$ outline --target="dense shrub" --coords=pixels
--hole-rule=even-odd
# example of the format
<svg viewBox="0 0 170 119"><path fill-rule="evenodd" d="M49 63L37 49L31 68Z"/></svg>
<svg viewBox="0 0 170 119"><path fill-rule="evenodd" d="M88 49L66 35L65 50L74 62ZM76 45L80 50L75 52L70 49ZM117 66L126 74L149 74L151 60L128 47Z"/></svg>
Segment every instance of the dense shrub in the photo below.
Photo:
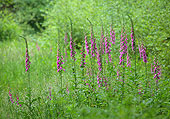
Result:
<svg viewBox="0 0 170 119"><path fill-rule="evenodd" d="M12 10L14 7L14 0L1 0L0 3L0 9L2 10L7 9Z"/></svg>
<svg viewBox="0 0 170 119"><path fill-rule="evenodd" d="M7 15L7 13L1 12L0 13L1 17L0 18L0 41L11 40L17 40L22 33L22 31L18 24L15 22L13 16L10 14Z"/></svg>
<svg viewBox="0 0 170 119"><path fill-rule="evenodd" d="M15 7L17 16L17 20L22 24L24 24L28 25L36 32L40 32L42 28L43 30L44 28L42 25L42 24L44 21L44 11L46 7L47 5L48 7L48 0L16 0L15 3Z"/></svg>

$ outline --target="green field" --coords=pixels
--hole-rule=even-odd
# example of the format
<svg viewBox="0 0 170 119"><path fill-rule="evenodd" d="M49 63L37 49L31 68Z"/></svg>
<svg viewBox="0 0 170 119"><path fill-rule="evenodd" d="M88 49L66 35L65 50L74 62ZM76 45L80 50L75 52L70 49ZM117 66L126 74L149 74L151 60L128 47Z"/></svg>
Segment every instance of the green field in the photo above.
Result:
<svg viewBox="0 0 170 119"><path fill-rule="evenodd" d="M170 119L170 30L170 2L167 0L142 0L144 1L132 0L128 1L124 0L117 0L113 1L105 0L57 0L2 0L0 3L0 98L0 119L62 119L67 118L72 119L94 119L166 119Z"/></svg>

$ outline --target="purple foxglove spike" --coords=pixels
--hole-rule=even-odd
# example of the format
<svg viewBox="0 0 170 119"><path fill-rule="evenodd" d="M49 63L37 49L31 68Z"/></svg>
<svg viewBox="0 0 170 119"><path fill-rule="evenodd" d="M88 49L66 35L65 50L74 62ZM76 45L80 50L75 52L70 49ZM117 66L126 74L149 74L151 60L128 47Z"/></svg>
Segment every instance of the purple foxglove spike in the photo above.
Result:
<svg viewBox="0 0 170 119"><path fill-rule="evenodd" d="M126 35L125 31L123 35L123 29L122 31L121 37L120 50L120 57L119 55L120 62L119 63L121 66L123 61L124 63L123 56L124 55L127 53L127 39L128 41L127 37L124 36Z"/></svg>
<svg viewBox="0 0 170 119"><path fill-rule="evenodd" d="M85 67L85 63L86 65L85 60L86 56L85 51L84 45L83 44L81 51L82 51L81 54L82 54L81 58L81 62L80 66L83 67Z"/></svg>
<svg viewBox="0 0 170 119"><path fill-rule="evenodd" d="M154 67L153 65L154 69L154 79L156 79L156 83L158 83L158 79L160 79L160 72L161 74L160 70L160 66L158 64L158 59L156 63L156 57L154 60Z"/></svg>
<svg viewBox="0 0 170 119"><path fill-rule="evenodd" d="M90 51L89 52L89 47L87 39L87 36L85 34L85 42L87 54L88 55Z"/></svg>
<svg viewBox="0 0 170 119"><path fill-rule="evenodd" d="M99 53L99 50L97 53L97 58L98 68L100 72L102 70L101 61L101 57Z"/></svg>
<svg viewBox="0 0 170 119"><path fill-rule="evenodd" d="M130 58L128 54L128 51L127 53L127 67L131 67Z"/></svg>
<svg viewBox="0 0 170 119"><path fill-rule="evenodd" d="M63 67L61 65L65 62L61 61L63 60L62 56L60 56L59 48L58 47L57 54L57 72L61 71L63 69L63 71L65 71L65 69L61 68Z"/></svg>
<svg viewBox="0 0 170 119"><path fill-rule="evenodd" d="M74 48L75 44L73 38L72 40L72 36L70 36L70 44L71 54L70 54L73 60L76 61L75 55L76 53Z"/></svg>
<svg viewBox="0 0 170 119"><path fill-rule="evenodd" d="M95 57L96 55L97 50L96 43L95 44L96 39L94 37L93 39L93 34L91 32L91 57Z"/></svg>
<svg viewBox="0 0 170 119"><path fill-rule="evenodd" d="M132 27L131 30L131 39L132 43L131 41L132 51L134 51L134 33Z"/></svg>
<svg viewBox="0 0 170 119"><path fill-rule="evenodd" d="M26 72L29 70L31 62L29 61L28 50L26 47L26 61L25 59Z"/></svg>
<svg viewBox="0 0 170 119"><path fill-rule="evenodd" d="M115 44L115 32L113 28L111 26L110 28L110 37L111 41L109 41L113 43L111 44Z"/></svg>

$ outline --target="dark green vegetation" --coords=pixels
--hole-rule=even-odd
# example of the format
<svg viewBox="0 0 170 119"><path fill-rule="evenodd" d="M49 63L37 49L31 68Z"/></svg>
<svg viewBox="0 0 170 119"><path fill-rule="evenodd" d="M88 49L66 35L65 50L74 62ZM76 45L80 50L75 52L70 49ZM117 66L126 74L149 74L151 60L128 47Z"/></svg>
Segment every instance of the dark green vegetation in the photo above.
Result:
<svg viewBox="0 0 170 119"><path fill-rule="evenodd" d="M170 4L169 0L145 0L141 1L133 0L129 2L122 0L111 1L107 0L55 0L1 0L0 3L0 98L0 118L66 118L85 118L89 119L94 118L111 118L109 119L118 118L129 119L144 118L166 119L170 118L170 63L170 22ZM104 36L110 38L110 27L112 23L115 33L115 44L111 44L111 52L112 62L105 63L109 56L106 53L102 54L102 72L98 68L97 57L91 58L91 55L86 55L85 68L80 67L82 54L81 53L82 46L85 46L84 39L86 33L90 49L91 47L91 28L93 24L93 32L96 39L96 46L99 50L102 27ZM121 34L123 27L127 35L128 41L127 46L131 64L131 67L127 67L126 62L119 66ZM161 70L160 78L157 84L152 71L151 73L151 63L153 66L155 57ZM128 15L133 19L136 49L136 57L131 46L131 21ZM31 64L28 72L25 71L26 48L24 39L27 39L29 53ZM63 62L62 67L66 70L57 72L57 51L59 48L59 55L63 56ZM142 43L146 49L147 63L142 62L144 57L140 58L139 47ZM75 61L70 56L70 37L71 35L75 43ZM99 87L97 81L97 77L107 78L107 86L103 85ZM64 42L65 33L67 33L67 42ZM70 19L72 22L72 36L71 33L71 26ZM126 54L122 57L126 60ZM91 26L87 18L89 19L92 24ZM68 53L66 58L65 49ZM119 71L119 76L116 75Z"/></svg>

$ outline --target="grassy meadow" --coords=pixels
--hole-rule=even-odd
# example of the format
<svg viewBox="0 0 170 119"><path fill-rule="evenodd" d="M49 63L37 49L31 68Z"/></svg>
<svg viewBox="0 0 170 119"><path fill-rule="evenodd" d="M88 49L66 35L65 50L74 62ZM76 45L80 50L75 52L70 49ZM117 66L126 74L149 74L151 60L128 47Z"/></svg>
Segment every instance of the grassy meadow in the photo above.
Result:
<svg viewBox="0 0 170 119"><path fill-rule="evenodd" d="M74 119L170 119L170 111L170 54L169 49L170 41L169 23L170 15L170 1L150 0L138 1L134 0L128 1L122 0L118 1L100 0L92 0L82 1L74 0L70 1L64 0L46 0L42 1L36 0L24 0L23 2L19 0L3 0L0 4L0 93L0 119L66 119Z"/></svg>

